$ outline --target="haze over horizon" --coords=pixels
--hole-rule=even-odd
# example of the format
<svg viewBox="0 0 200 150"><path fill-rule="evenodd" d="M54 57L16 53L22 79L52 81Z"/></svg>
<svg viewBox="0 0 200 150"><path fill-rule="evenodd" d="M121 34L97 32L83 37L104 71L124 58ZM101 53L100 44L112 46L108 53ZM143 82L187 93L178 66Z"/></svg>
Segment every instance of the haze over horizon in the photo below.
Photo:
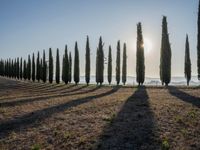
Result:
<svg viewBox="0 0 200 150"><path fill-rule="evenodd" d="M3 0L0 3L0 16L1 22L0 35L0 50L2 59L20 57L27 58L27 54L37 53L38 49L41 55L44 48L48 57L48 50L51 46L55 57L57 47L60 51L60 59L62 57L66 43L68 46L68 50L72 52L72 56L74 56L74 47L75 41L78 41L79 52L80 56L80 69L81 75L84 75L85 67L85 52L86 36L88 35L90 39L91 57L91 74L95 75L95 68L96 48L101 35L105 44L104 49L104 53L107 58L108 46L112 45L113 61L113 74L115 74L115 60L117 41L121 40L121 56L123 43L127 42L127 52L128 56L127 63L127 76L136 76L136 53L136 24L140 21L142 25L144 41L147 43L145 53L146 77L159 77L159 73L162 17L163 15L167 16L168 28L172 51L172 76L184 76L184 66L185 44L186 34L189 34L190 50L192 65L192 75L197 76L197 22L198 0L170 0L166 1L158 0L143 0L139 1L125 0L124 1L118 0L103 1L91 0L84 1L80 0L70 1L61 0L57 1L49 0L34 1L28 0L9 1ZM107 75L107 66L105 65L104 75Z"/></svg>

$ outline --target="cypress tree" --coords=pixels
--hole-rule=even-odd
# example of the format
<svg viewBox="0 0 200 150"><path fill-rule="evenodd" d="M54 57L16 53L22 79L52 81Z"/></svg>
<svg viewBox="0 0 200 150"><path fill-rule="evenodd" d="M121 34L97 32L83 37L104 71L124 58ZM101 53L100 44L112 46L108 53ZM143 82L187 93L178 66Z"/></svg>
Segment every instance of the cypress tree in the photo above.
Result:
<svg viewBox="0 0 200 150"><path fill-rule="evenodd" d="M20 75L19 62L19 56L17 59L17 78L19 81Z"/></svg>
<svg viewBox="0 0 200 150"><path fill-rule="evenodd" d="M126 47L126 43L124 43L123 52L123 58L122 71L122 81L125 86L126 81L127 71L127 58Z"/></svg>
<svg viewBox="0 0 200 150"><path fill-rule="evenodd" d="M117 55L116 60L116 81L118 86L120 82L120 41L118 41L117 46L117 53L116 57Z"/></svg>
<svg viewBox="0 0 200 150"><path fill-rule="evenodd" d="M42 68L43 72L42 70L42 76L44 77L42 77L44 84L46 82L47 78L47 66L46 59L45 50L43 50L43 63L41 64L43 64Z"/></svg>
<svg viewBox="0 0 200 150"><path fill-rule="evenodd" d="M72 76L72 62L71 51L69 54L69 75L68 79L71 84Z"/></svg>
<svg viewBox="0 0 200 150"><path fill-rule="evenodd" d="M64 78L65 74L65 55L63 55L62 68L62 81L65 82L65 76Z"/></svg>
<svg viewBox="0 0 200 150"><path fill-rule="evenodd" d="M98 54L99 53L98 55L98 59L99 63L98 61L99 68L98 66L99 69L98 70L99 82L101 86L104 81L104 52L103 48L102 37L100 37L99 41L98 52L99 50Z"/></svg>
<svg viewBox="0 0 200 150"><path fill-rule="evenodd" d="M85 68L85 80L87 84L88 85L90 81L90 51L89 42L89 38L87 35L86 48L86 53L85 57L86 61Z"/></svg>
<svg viewBox="0 0 200 150"><path fill-rule="evenodd" d="M37 59L36 66L37 64L36 71L36 78L38 81L39 83L40 79L40 59L39 50L38 52Z"/></svg>
<svg viewBox="0 0 200 150"><path fill-rule="evenodd" d="M56 83L59 84L60 82L60 65L59 54L59 50L57 47L56 61Z"/></svg>
<svg viewBox="0 0 200 150"><path fill-rule="evenodd" d="M20 63L20 78L22 81L23 75L23 66L22 68L23 64L22 60L23 61L21 56Z"/></svg>
<svg viewBox="0 0 200 150"><path fill-rule="evenodd" d="M168 32L167 25L167 17L165 16L163 17L162 26L162 33L161 50L160 67L160 78L163 86L164 83L167 87L171 80L171 47L170 45Z"/></svg>
<svg viewBox="0 0 200 150"><path fill-rule="evenodd" d="M53 81L53 60L52 51L50 47L49 50L49 82L52 83Z"/></svg>
<svg viewBox="0 0 200 150"><path fill-rule="evenodd" d="M111 84L112 80L112 53L111 46L109 46L108 60L108 80L109 86Z"/></svg>
<svg viewBox="0 0 200 150"><path fill-rule="evenodd" d="M29 81L31 78L31 60L30 55L28 55L28 59L27 70L27 77Z"/></svg>
<svg viewBox="0 0 200 150"><path fill-rule="evenodd" d="M27 67L26 60L24 60L23 66L24 64L23 71L23 77L25 81L27 78Z"/></svg>
<svg viewBox="0 0 200 150"><path fill-rule="evenodd" d="M138 23L137 26L137 44L136 59L137 59L136 62L136 70L137 78L136 76L138 84L141 85L144 83L145 74L145 70L144 55L144 45L142 31L142 27L141 23Z"/></svg>
<svg viewBox="0 0 200 150"><path fill-rule="evenodd" d="M32 59L32 80L34 83L35 79L35 57L33 52Z"/></svg>
<svg viewBox="0 0 200 150"><path fill-rule="evenodd" d="M97 47L96 56L96 82L98 86L99 83L99 49Z"/></svg>
<svg viewBox="0 0 200 150"><path fill-rule="evenodd" d="M76 41L75 45L75 49L74 62L74 81L76 85L79 83L80 79L80 75L79 60L79 56L78 45Z"/></svg>
<svg viewBox="0 0 200 150"><path fill-rule="evenodd" d="M69 81L68 77L69 79L69 64L68 57L68 53L67 44L65 47L65 52L63 58L63 72L62 76L63 80L65 83L66 84L68 84Z"/></svg>
<svg viewBox="0 0 200 150"><path fill-rule="evenodd" d="M185 52L185 77L187 81L187 85L189 86L189 83L191 79L191 65L190 54L190 50L189 45L188 34L186 37Z"/></svg>
<svg viewBox="0 0 200 150"><path fill-rule="evenodd" d="M16 70L17 72L16 63L16 58L15 58L13 66L14 68L13 67L14 74L13 72L13 77L16 78Z"/></svg>
<svg viewBox="0 0 200 150"><path fill-rule="evenodd" d="M40 66L39 64L40 68L40 80L44 81L43 80L43 61L41 57L40 62Z"/></svg>
<svg viewBox="0 0 200 150"><path fill-rule="evenodd" d="M13 79L14 75L14 63L12 58L11 63L11 76Z"/></svg>
<svg viewBox="0 0 200 150"><path fill-rule="evenodd" d="M200 2L199 0L198 14L198 28L197 43L197 64L198 74L198 78L200 81Z"/></svg>

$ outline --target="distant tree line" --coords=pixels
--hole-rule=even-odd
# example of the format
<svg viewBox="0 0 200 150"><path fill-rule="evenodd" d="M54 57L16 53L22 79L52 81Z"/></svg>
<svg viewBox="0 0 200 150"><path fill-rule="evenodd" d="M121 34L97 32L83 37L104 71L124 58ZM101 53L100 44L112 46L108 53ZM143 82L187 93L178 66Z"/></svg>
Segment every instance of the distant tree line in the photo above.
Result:
<svg viewBox="0 0 200 150"><path fill-rule="evenodd" d="M47 61L45 51L44 49L42 58L38 50L36 59L34 52L32 55L32 60L30 55L28 55L28 60L20 58L12 59L0 60L0 75L3 76L20 80L27 80L35 82L36 80L39 82L41 81L45 83L47 82L47 78L49 83L53 83L54 79L57 84L61 83L60 82L60 77L64 83L67 84L72 82L72 59L71 52L68 53L68 48L66 44L64 54L62 58L62 72L61 77L60 74L60 62L59 49L57 49L56 54L56 58L55 60L56 64L54 67L54 59L52 54L52 50L53 49L49 48L49 56ZM162 37L161 41L160 64L160 78L162 85L168 85L171 81L171 59L172 55L171 48L168 31L167 22L167 17L163 15L162 26ZM144 45L142 29L142 24L139 22L137 25L137 32L136 55L136 80L139 85L143 85L145 80L145 64ZM127 79L127 54L126 43L123 44L122 66L121 63L121 49L120 42L118 40L116 50L116 66L115 70L116 84L119 85L120 83L120 79L122 79L122 82L125 86ZM98 46L96 52L96 81L97 85L102 85L104 81L104 67L105 63L104 44L100 36ZM186 38L185 49L185 63L184 72L186 80L188 86L191 79L191 63L190 56L189 39L187 34ZM88 35L86 40L85 57L85 81L88 86L90 82L91 60L90 54L91 54L89 39ZM74 55L73 78L76 85L80 82L80 65L78 43L75 41ZM107 80L110 85L112 81L112 50L111 46L109 46L107 62ZM199 4L198 27L198 42L197 46L198 62L198 78L200 81L200 6Z"/></svg>

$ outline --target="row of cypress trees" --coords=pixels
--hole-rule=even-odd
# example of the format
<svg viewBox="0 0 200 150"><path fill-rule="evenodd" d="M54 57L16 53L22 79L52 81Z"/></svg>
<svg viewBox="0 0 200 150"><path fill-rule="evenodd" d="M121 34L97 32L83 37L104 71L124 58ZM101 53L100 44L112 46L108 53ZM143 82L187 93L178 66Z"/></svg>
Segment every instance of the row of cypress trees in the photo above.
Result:
<svg viewBox="0 0 200 150"><path fill-rule="evenodd" d="M14 60L8 59L6 61L0 60L0 75L20 79L26 79L34 81L36 80L39 81L41 80L45 83L47 80L47 73L50 84L53 82L54 70L52 51L51 47L49 50L49 66L47 66L45 51L43 51L43 56L41 59L38 51L36 63L35 65L35 57L33 53L32 62L29 54L28 57L28 61L24 60L18 58ZM160 54L160 79L163 85L168 85L171 80L171 57L172 53L170 44L167 23L167 17L163 15L162 26L161 53ZM139 22L137 25L137 40L136 63L136 79L139 85L143 85L145 78L145 67L144 48L144 44L142 30L142 24ZM104 65L105 61L104 50L104 45L102 41L102 37L100 37L99 42L96 53L96 83L101 85L104 81ZM66 45L63 57L62 66L62 81L66 84L71 83L72 71L72 62L71 51L68 56L68 50ZM185 52L185 67L184 71L188 86L191 79L191 65L188 34L186 37ZM88 86L90 82L90 54L89 37L87 36L86 44L86 48L85 61L86 59L85 68L85 80ZM74 64L74 81L77 85L80 80L79 54L78 46L77 42L75 43ZM119 85L121 77L121 63L120 57L121 52L120 41L118 41L117 44L116 67L116 84ZM127 62L126 45L125 42L123 46L122 75L122 81L124 85L126 83L127 69ZM109 85L112 81L112 51L111 46L109 46L108 59L108 64L107 77ZM56 62L55 79L56 83L60 83L60 66L59 49L57 49L56 58ZM200 21L198 19L198 26ZM199 61L199 54L198 56L198 63ZM198 47L198 53L200 48Z"/></svg>

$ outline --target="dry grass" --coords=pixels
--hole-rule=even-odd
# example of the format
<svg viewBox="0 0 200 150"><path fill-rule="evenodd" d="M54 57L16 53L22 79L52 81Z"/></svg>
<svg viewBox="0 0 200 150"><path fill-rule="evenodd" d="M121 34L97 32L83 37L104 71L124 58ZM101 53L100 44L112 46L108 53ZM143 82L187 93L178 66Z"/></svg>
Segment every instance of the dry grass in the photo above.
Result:
<svg viewBox="0 0 200 150"><path fill-rule="evenodd" d="M80 85L76 86L72 84L67 85L61 84L50 84L22 82L0 78L0 149L92 149L160 149L175 149L180 150L200 149L200 88L172 87L167 88L159 87L144 87L140 88L134 87L112 87L106 86L101 87Z"/></svg>

